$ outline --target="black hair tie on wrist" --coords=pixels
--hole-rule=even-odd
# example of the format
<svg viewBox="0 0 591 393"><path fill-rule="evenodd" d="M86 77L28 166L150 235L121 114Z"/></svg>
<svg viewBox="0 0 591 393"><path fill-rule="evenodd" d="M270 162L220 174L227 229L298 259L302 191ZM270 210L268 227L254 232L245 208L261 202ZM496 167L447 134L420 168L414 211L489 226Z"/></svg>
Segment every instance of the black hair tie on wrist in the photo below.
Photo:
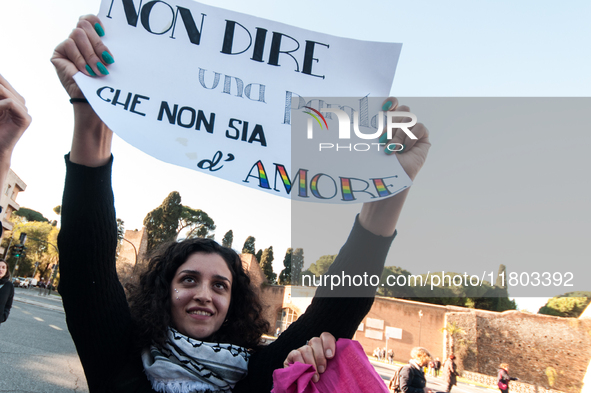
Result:
<svg viewBox="0 0 591 393"><path fill-rule="evenodd" d="M87 99L85 98L72 98L69 100L71 104L79 103L83 103L87 104L89 103Z"/></svg>

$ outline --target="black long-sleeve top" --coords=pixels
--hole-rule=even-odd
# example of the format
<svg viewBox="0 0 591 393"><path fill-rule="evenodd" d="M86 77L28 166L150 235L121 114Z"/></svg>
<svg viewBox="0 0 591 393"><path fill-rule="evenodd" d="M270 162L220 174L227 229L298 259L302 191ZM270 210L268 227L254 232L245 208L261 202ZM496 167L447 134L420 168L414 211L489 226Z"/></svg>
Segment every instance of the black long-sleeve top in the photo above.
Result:
<svg viewBox="0 0 591 393"><path fill-rule="evenodd" d="M5 322L8 318L12 306L14 294L14 288L13 284L8 280L0 289L0 323Z"/></svg>
<svg viewBox="0 0 591 393"><path fill-rule="evenodd" d="M423 370L416 365L409 362L409 364L404 366L399 373L400 382L399 383L401 392L406 393L423 393L426 385L426 379Z"/></svg>
<svg viewBox="0 0 591 393"><path fill-rule="evenodd" d="M117 236L113 193L111 187L111 163L95 169L71 163L66 155L67 173L62 205L62 224L58 239L60 254L60 280L59 291L62 297L68 326L84 369L90 392L153 392L152 388L144 373L139 351L134 345L134 328L124 292L117 278L115 263ZM248 376L235 387L234 392L269 392L272 387L272 371L281 367L289 352L305 344L307 340L326 331L338 338L351 338L373 303L376 288L359 287L350 289L356 298L330 298L330 288L320 288L306 312L273 343L256 351L249 361ZM380 275L390 245L394 237L384 237L373 235L356 222L348 239L327 274L357 274Z"/></svg>

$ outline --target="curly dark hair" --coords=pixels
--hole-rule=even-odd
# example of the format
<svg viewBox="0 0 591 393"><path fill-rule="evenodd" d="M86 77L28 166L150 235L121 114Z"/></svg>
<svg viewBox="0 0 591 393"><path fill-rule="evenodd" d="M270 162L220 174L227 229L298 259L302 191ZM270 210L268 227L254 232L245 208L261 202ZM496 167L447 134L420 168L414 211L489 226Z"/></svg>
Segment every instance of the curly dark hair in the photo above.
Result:
<svg viewBox="0 0 591 393"><path fill-rule="evenodd" d="M178 268L194 253L201 252L208 254L217 254L223 258L232 274L231 299L226 322L210 337L204 341L231 343L255 350L259 345L262 334L268 332L269 324L262 316L263 308L260 300L250 283L250 278L244 269L239 256L234 250L221 246L212 239L192 238L177 242L168 242L157 248L150 260L147 269L140 277L139 284L129 287L129 300L132 318L138 334L137 345L143 348L154 342L163 346L166 339L167 328L172 325L170 289L172 280Z"/></svg>

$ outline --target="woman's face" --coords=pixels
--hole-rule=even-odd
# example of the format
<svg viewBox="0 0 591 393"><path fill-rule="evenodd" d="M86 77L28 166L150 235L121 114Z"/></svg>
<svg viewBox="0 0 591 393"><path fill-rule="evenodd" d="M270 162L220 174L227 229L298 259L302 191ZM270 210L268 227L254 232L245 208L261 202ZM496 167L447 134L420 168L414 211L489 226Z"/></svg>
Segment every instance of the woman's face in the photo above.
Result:
<svg viewBox="0 0 591 393"><path fill-rule="evenodd" d="M7 266L5 262L0 262L0 279L4 277L6 275L7 271Z"/></svg>
<svg viewBox="0 0 591 393"><path fill-rule="evenodd" d="M171 284L171 313L174 326L181 334L197 339L205 339L219 330L226 318L231 300L232 274L225 261L220 255L198 252L191 255L176 271Z"/></svg>

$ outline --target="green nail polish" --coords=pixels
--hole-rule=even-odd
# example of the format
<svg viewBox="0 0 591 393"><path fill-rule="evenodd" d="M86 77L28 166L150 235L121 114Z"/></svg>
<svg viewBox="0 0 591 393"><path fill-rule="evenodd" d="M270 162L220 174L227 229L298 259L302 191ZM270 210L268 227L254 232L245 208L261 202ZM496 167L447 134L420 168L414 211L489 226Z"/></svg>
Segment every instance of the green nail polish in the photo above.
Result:
<svg viewBox="0 0 591 393"><path fill-rule="evenodd" d="M97 62L97 67L100 72L104 75L108 75L109 73L105 66L100 62Z"/></svg>
<svg viewBox="0 0 591 393"><path fill-rule="evenodd" d="M97 76L96 74L89 65L86 65L85 67L88 73L92 76Z"/></svg>
<svg viewBox="0 0 591 393"><path fill-rule="evenodd" d="M387 133L384 133L381 137L380 135L379 142L381 144L385 144L387 141Z"/></svg>
<svg viewBox="0 0 591 393"><path fill-rule="evenodd" d="M95 23L94 27L95 29L95 30L100 37L102 37L106 34L105 33L102 27L99 23Z"/></svg>
<svg viewBox="0 0 591 393"><path fill-rule="evenodd" d="M382 111L388 111L392 106L392 102L390 101L388 101L383 104Z"/></svg>
<svg viewBox="0 0 591 393"><path fill-rule="evenodd" d="M112 56L106 51L105 50L102 54L102 57L105 62L105 63L109 64L113 64L115 62Z"/></svg>
<svg viewBox="0 0 591 393"><path fill-rule="evenodd" d="M389 155L393 154L396 151L394 150L390 150L393 149L397 146L394 144L389 144L391 145L387 145L385 151L386 154Z"/></svg>

